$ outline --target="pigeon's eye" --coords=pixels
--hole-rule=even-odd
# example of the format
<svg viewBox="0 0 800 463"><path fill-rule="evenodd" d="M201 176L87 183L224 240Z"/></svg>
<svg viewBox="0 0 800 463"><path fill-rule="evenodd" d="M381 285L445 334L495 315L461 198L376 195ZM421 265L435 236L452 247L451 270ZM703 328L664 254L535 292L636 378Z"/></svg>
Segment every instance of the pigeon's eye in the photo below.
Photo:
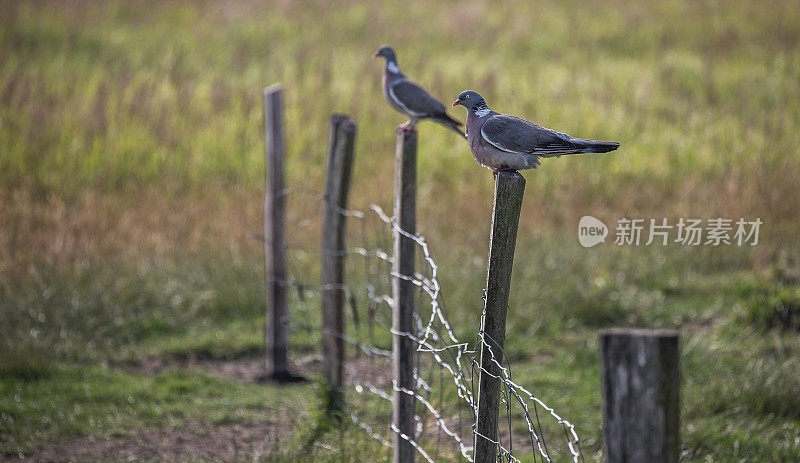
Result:
<svg viewBox="0 0 800 463"><path fill-rule="evenodd" d="M466 95L465 98L468 99L470 98L470 95Z"/></svg>

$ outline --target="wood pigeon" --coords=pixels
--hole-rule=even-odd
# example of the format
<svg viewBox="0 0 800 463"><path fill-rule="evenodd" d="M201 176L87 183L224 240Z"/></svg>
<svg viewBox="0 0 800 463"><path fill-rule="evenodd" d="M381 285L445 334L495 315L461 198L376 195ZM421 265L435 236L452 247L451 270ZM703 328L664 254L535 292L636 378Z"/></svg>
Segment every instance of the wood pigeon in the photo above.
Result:
<svg viewBox="0 0 800 463"><path fill-rule="evenodd" d="M386 62L382 80L383 93L388 103L396 110L407 115L409 120L397 128L398 132L403 131L413 131L417 122L423 119L431 119L455 131L465 137L464 132L460 129L461 123L448 115L445 106L420 86L407 78L400 72L394 50L388 46L383 46L374 53L373 57L384 57Z"/></svg>
<svg viewBox="0 0 800 463"><path fill-rule="evenodd" d="M604 153L616 150L620 144L616 142L591 140L572 137L566 134L542 127L515 116L499 113L488 108L483 98L476 91L463 91L451 105L464 105L468 111L466 126L468 144L477 162L482 165L493 170L495 174L499 171L514 171L535 168L540 165L538 157L555 157L567 154L590 153Z"/></svg>

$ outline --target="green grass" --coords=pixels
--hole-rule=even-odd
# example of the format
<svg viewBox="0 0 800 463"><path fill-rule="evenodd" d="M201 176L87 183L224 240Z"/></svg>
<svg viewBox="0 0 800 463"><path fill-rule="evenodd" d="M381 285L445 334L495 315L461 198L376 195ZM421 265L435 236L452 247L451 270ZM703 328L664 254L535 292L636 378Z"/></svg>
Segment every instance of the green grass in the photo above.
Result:
<svg viewBox="0 0 800 463"><path fill-rule="evenodd" d="M517 261L506 348L517 379L576 425L587 458L601 456L601 412L597 328L622 325L677 328L683 333L683 445L688 461L726 461L734 444L738 458L790 461L798 449L795 440L800 424L800 404L794 394L800 383L794 364L800 345L796 332L771 325L771 312L758 320L744 308L757 305L765 291L795 292L798 288L740 268L740 262L717 265L698 264L694 256L678 248L639 253L637 259L628 259L631 249L605 246L588 251L555 237L539 244L522 237L518 254L530 256ZM3 353L5 451L26 451L70 435L110 435L146 427L158 429L190 422L216 423L232 414L244 422L275 412L276 407L301 404L302 413L316 414L317 401L307 401L310 389L303 385L286 396L276 389L211 378L197 371L174 371L154 377L123 372L142 358L220 360L258 355L261 349L262 303L260 294L238 299L238 304L221 304L222 295L191 299L202 288L225 288L225 295L249 292L260 278L257 254L236 263L234 256L210 258L205 266L192 259L166 264L159 270L139 274L128 283L138 295L133 304L124 298L126 284L100 292L92 278L70 280L63 275L51 279L69 284L41 292L28 280L5 291L2 314L19 313L27 295L47 292L49 302L38 302L31 321L3 323L8 347ZM479 314L483 263L462 265L445 255L440 260L448 315L462 339L472 339ZM318 351L319 300L309 300L306 307L293 303L292 350L296 358ZM339 432L314 433L315 426L298 426L289 446L280 448L272 457L291 459L306 454L309 439L342 450ZM117 312L113 302L81 305L80 314L98 324L76 323L62 304L80 294L91 300L94 290L110 301L121 301ZM365 458L386 458L386 452L355 427L345 427L344 442L354 441ZM387 418L385 409L353 396L361 411L377 422ZM174 281L187 281L180 291L187 303L175 304ZM85 273L100 278L110 269L103 266L88 266ZM316 445L313 454L324 459L339 455ZM111 314L120 319L115 328L98 329ZM136 403L124 403L132 383L136 383ZM136 275L124 266L115 268L115 275ZM115 419L98 427L94 422L110 414ZM17 402L14 396L22 391L28 399ZM564 272L562 278L552 278L556 267ZM379 335L378 344L387 347L388 338ZM26 342L23 348L13 348L13 341ZM178 395L175 386L188 388ZM195 307L188 319L186 307ZM147 320L171 320L162 324Z"/></svg>
<svg viewBox="0 0 800 463"><path fill-rule="evenodd" d="M369 191L365 179L390 180L388 158L374 153L391 153L392 137L383 136L403 118L386 107L379 93L380 64L369 56L384 41L397 46L401 67L445 101L467 87L480 91L497 110L525 115L542 124L582 136L620 140L624 149L610 156L545 162L542 178L528 187L548 201L564 202L558 193L568 187L576 195L624 206L660 206L664 213L677 213L699 194L707 198L709 215L734 208L719 199L739 201L732 211L797 217L794 209L767 191L798 192L783 173L797 169L800 115L788 102L800 98L800 54L792 45L800 35L798 11L788 2L777 1L762 9L741 1L722 9L704 3L676 1L646 3L622 1L571 6L556 3L534 4L522 2L493 10L475 1L456 8L417 2L375 7L348 1L317 16L316 7L242 4L227 7L170 2L153 6L128 2L93 3L77 8L49 5L50 15L29 4L9 5L0 42L4 63L0 79L2 94L0 137L4 183L64 194L91 185L105 190L160 181L193 187L211 182L258 186L263 173L260 88L275 81L285 82L290 178L321 178L328 114L335 112L350 113L359 121L357 192ZM463 194L476 182L489 183L484 171L475 168L465 146L449 134L425 124L421 144L421 179L428 188L451 188ZM638 193L639 201L623 198L644 179L655 189ZM708 197L709 188L727 182L728 190L714 189L720 198Z"/></svg>
<svg viewBox="0 0 800 463"><path fill-rule="evenodd" d="M0 316L0 451L11 454L47 447L70 436L132 435L141 430L289 417L299 420L286 444L268 451L269 461L388 461L390 453L351 425L334 426L319 415L315 385L288 388L248 385L195 370L172 369L154 376L130 372L139 362L248 359L261 353L264 312L262 245L247 235L260 232L263 167L261 88L279 80L285 87L288 185L318 191L322 184L329 114L350 113L359 124L351 206L361 209L374 202L390 210L395 126L404 120L384 103L379 90L380 63L369 57L384 42L396 46L401 69L446 102L468 87L480 92L492 107L577 136L621 141L621 149L609 155L550 159L528 177L514 270L506 346L516 378L577 425L588 461L602 460L602 435L597 330L611 326L674 328L682 332L682 444L685 461L794 461L800 450L798 299L800 248L797 243L800 152L800 11L792 2L588 1L509 2L502 7L476 1L371 3L185 2L0 2ZM427 236L439 265L448 313L460 339L474 339L482 304L492 187L489 171L476 167L464 142L431 123L419 127L419 229ZM579 247L573 232L581 215L593 215L612 225L617 218L762 218L761 242L755 247ZM292 294L291 352L296 359L319 353L319 298ZM311 248L319 246L318 223L305 230L296 223L319 212L311 194L289 195L291 242ZM318 254L301 251L292 255L293 271L309 285L318 279ZM363 414L385 420L385 408L365 402ZM363 237L357 221L350 226L351 242L359 245ZM375 341L385 349L391 340L384 331Z"/></svg>
<svg viewBox="0 0 800 463"><path fill-rule="evenodd" d="M3 450L10 453L24 452L43 444L56 442L65 435L89 435L101 437L127 435L140 428L168 428L184 427L201 419L205 425L256 420L275 422L279 412L291 410L294 403L310 392L306 386L290 390L268 389L255 385L244 385L211 377L198 372L174 371L151 376L130 374L99 366L60 365L48 377L35 380L11 377L0 378L0 408L2 419L0 426Z"/></svg>

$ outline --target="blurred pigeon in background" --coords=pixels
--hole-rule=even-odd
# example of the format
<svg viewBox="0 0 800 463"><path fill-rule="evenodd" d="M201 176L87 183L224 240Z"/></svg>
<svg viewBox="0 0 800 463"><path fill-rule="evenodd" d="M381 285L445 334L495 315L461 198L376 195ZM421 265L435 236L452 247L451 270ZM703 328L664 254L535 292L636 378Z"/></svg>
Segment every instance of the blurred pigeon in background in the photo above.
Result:
<svg viewBox="0 0 800 463"><path fill-rule="evenodd" d="M373 57L384 57L386 62L382 80L383 93L388 103L396 110L407 115L410 119L396 129L400 131L413 131L416 123L423 119L431 119L455 131L465 137L464 132L460 129L461 123L448 115L445 106L421 87L404 76L399 70L394 50L388 46L382 46L378 51L374 53Z"/></svg>
<svg viewBox="0 0 800 463"><path fill-rule="evenodd" d="M482 165L493 170L496 176L498 171L514 171L535 168L540 165L538 157L553 157L568 154L591 153L604 153L616 150L620 144L616 142L591 140L572 137L566 134L542 127L515 116L499 113L488 108L483 98L476 91L463 91L451 105L464 105L468 111L466 126L468 144L477 162Z"/></svg>

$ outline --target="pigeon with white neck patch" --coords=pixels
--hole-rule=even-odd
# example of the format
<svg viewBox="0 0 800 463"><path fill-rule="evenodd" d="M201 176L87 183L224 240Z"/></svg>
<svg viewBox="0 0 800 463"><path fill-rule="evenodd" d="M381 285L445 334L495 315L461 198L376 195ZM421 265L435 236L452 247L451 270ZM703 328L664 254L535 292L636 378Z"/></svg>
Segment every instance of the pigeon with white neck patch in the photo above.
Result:
<svg viewBox="0 0 800 463"><path fill-rule="evenodd" d="M556 157L568 154L591 153L604 153L616 150L620 144L616 142L591 140L572 137L566 134L542 127L515 116L499 113L490 109L481 96L476 92L470 90L461 92L451 106L461 105L466 107L468 111L466 124L467 140L476 161L483 166L492 169L495 175L500 171L515 171L535 168L540 165L539 157Z"/></svg>
<svg viewBox="0 0 800 463"><path fill-rule="evenodd" d="M409 120L397 128L398 132L415 130L415 124L422 119L431 119L455 131L465 137L464 132L460 129L461 123L448 115L445 106L438 100L432 96L420 86L408 79L400 72L394 50L387 46L382 46L372 57L385 57L386 62L382 80L383 93L388 103L396 110L407 115Z"/></svg>

